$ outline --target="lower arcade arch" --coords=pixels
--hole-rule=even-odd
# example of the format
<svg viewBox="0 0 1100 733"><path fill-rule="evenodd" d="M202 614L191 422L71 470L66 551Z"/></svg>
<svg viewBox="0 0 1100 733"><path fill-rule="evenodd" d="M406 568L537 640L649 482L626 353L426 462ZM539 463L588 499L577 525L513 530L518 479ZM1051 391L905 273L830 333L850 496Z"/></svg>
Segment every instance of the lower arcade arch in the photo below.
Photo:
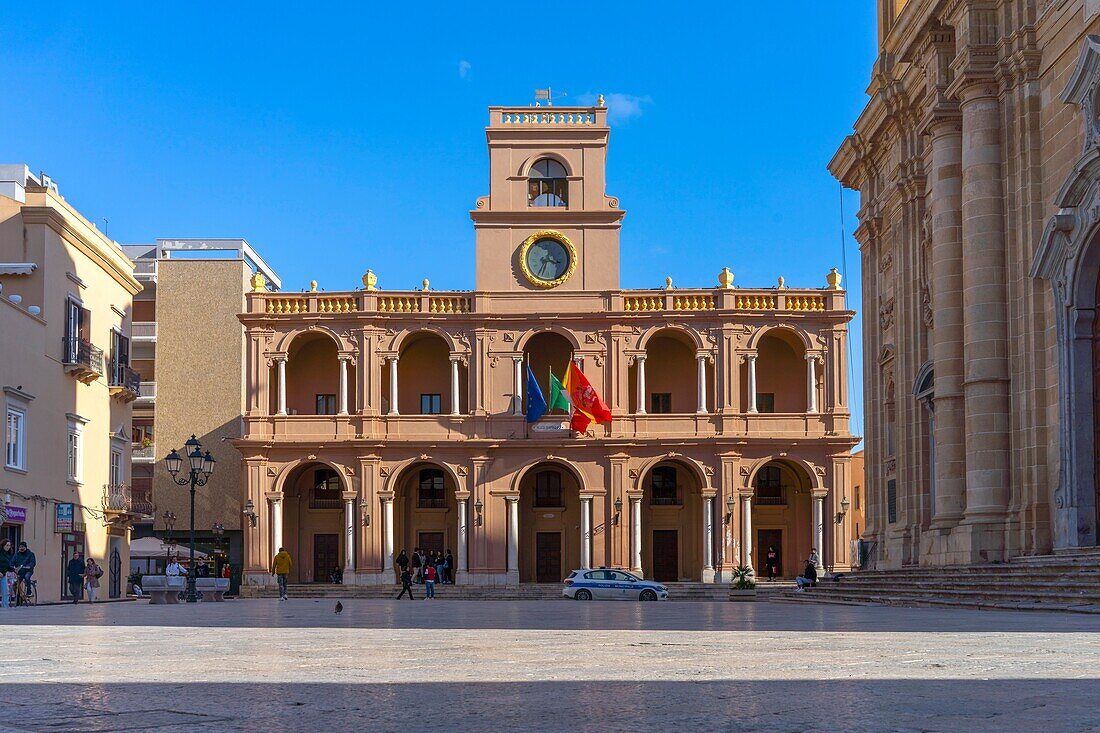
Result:
<svg viewBox="0 0 1100 733"><path fill-rule="evenodd" d="M680 461L669 460L660 462L650 468L642 478L643 493L641 503L641 569L643 576L660 582L701 581L704 557L703 538L703 505L702 486L694 471Z"/></svg>
<svg viewBox="0 0 1100 733"><path fill-rule="evenodd" d="M342 495L346 487L340 473L327 463L311 462L292 469L283 486L283 544L293 559L293 566L288 577L289 583L331 582L331 573L340 571L344 564L345 551L344 502Z"/></svg>
<svg viewBox="0 0 1100 733"><path fill-rule="evenodd" d="M580 495L581 483L573 471L556 462L544 461L531 466L520 479L519 518L519 581L527 583L560 583L569 572L580 567L582 556L581 549L582 537Z"/></svg>

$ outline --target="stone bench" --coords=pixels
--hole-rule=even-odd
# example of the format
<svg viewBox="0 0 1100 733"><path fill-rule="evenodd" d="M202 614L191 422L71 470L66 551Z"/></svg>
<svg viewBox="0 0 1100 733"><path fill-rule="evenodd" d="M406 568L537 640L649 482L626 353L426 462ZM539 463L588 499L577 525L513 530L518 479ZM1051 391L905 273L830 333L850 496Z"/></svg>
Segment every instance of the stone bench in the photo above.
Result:
<svg viewBox="0 0 1100 733"><path fill-rule="evenodd" d="M201 599L205 601L224 602L224 593L229 590L230 582L229 578L199 577L195 579L196 587L196 591L203 594Z"/></svg>
<svg viewBox="0 0 1100 733"><path fill-rule="evenodd" d="M178 604L178 593L186 589L186 579L182 576L146 575L142 577L140 585L144 593L150 594L150 604Z"/></svg>

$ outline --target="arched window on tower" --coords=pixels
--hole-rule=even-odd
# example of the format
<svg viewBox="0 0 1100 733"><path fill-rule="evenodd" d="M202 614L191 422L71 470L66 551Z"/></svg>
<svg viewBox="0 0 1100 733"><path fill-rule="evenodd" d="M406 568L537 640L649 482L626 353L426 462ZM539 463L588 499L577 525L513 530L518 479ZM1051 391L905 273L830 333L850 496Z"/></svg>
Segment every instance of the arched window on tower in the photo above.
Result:
<svg viewBox="0 0 1100 733"><path fill-rule="evenodd" d="M568 193L567 172L562 164L555 160L546 158L539 160L532 166L529 176L528 192L529 206L536 207L567 207Z"/></svg>

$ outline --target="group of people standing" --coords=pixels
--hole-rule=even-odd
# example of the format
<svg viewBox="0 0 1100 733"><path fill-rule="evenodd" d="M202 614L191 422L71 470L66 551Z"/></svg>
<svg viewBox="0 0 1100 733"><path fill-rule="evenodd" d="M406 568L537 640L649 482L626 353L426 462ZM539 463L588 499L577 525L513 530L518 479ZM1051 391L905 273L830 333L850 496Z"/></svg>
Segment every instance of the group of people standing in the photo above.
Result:
<svg viewBox="0 0 1100 733"><path fill-rule="evenodd" d="M100 584L100 579L104 572L92 557L85 560L81 551L76 551L73 557L66 566L66 578L73 603L77 603L80 599L82 588L87 591L88 602L94 603Z"/></svg>
<svg viewBox="0 0 1100 733"><path fill-rule="evenodd" d="M0 544L0 607L6 608L10 606L16 583L24 583L29 589L36 562L35 554L28 547L27 542L20 542L17 550L9 539L4 539Z"/></svg>
<svg viewBox="0 0 1100 733"><path fill-rule="evenodd" d="M449 548L445 553L433 550L425 551L418 547L410 557L403 548L395 559L403 587L397 598L401 598L407 593L410 600L413 600L412 587L413 582L425 585L425 600L435 598L435 583L454 584L454 558Z"/></svg>

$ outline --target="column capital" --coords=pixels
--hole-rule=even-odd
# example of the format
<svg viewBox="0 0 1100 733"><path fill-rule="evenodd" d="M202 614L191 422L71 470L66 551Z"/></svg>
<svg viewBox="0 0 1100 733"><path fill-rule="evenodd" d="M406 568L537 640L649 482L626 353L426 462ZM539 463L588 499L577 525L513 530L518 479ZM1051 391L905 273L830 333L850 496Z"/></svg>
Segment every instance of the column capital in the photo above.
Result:
<svg viewBox="0 0 1100 733"><path fill-rule="evenodd" d="M358 492L354 491L344 491L340 494L345 502L352 501L356 500L359 496Z"/></svg>
<svg viewBox="0 0 1100 733"><path fill-rule="evenodd" d="M509 494L504 496L505 501L514 504L518 502L519 496L515 494Z"/></svg>
<svg viewBox="0 0 1100 733"><path fill-rule="evenodd" d="M265 494L265 498L272 503L276 503L281 502L284 497L283 492L269 492Z"/></svg>

